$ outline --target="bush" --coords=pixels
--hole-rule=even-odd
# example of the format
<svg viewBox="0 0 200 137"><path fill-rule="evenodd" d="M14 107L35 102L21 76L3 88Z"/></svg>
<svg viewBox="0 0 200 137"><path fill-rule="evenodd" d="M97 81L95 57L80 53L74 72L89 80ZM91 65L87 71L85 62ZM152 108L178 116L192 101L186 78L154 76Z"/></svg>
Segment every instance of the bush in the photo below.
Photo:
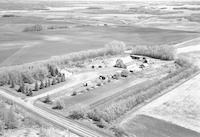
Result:
<svg viewBox="0 0 200 137"><path fill-rule="evenodd" d="M107 123L103 120L102 119L99 121L95 121L94 123L97 127L101 128L105 128L107 125Z"/></svg>
<svg viewBox="0 0 200 137"><path fill-rule="evenodd" d="M193 66L193 65L190 60L189 60L184 57L182 57L175 60L176 65L177 64L181 67L188 67Z"/></svg>
<svg viewBox="0 0 200 137"><path fill-rule="evenodd" d="M106 43L106 48L108 52L108 54L113 55L119 54L123 54L126 49L126 44L124 42L120 41L117 41L115 40L111 42L107 44Z"/></svg>
<svg viewBox="0 0 200 137"><path fill-rule="evenodd" d="M113 75L112 76L113 79L117 79L117 81L120 77L120 73L116 72L118 73L116 73Z"/></svg>
<svg viewBox="0 0 200 137"><path fill-rule="evenodd" d="M76 90L75 92L74 90L71 96L76 96L77 94Z"/></svg>
<svg viewBox="0 0 200 137"><path fill-rule="evenodd" d="M44 82L42 80L40 83L40 89L44 89L45 87Z"/></svg>
<svg viewBox="0 0 200 137"><path fill-rule="evenodd" d="M87 116L88 118L94 120L92 121L96 121L100 122L101 120L101 118L99 114L101 113L97 112L99 111L95 109L90 111L87 113Z"/></svg>
<svg viewBox="0 0 200 137"><path fill-rule="evenodd" d="M80 119L84 119L86 115L85 112L87 112L83 109L80 108L75 110L70 111L70 113L69 117L72 119L78 119L76 120Z"/></svg>
<svg viewBox="0 0 200 137"><path fill-rule="evenodd" d="M33 94L32 89L29 89L27 93L26 91L26 96L32 96Z"/></svg>
<svg viewBox="0 0 200 137"><path fill-rule="evenodd" d="M174 59L174 55L175 51L173 47L169 46L135 46L132 51L132 54L146 56L153 58L165 60L172 60Z"/></svg>
<svg viewBox="0 0 200 137"><path fill-rule="evenodd" d="M12 79L11 81L11 87L9 88L15 88L15 83Z"/></svg>
<svg viewBox="0 0 200 137"><path fill-rule="evenodd" d="M58 68L54 65L47 64L49 65L47 65L50 75L54 77L58 75L59 73Z"/></svg>
<svg viewBox="0 0 200 137"><path fill-rule="evenodd" d="M4 117L4 119L5 125L7 129L13 129L18 127L18 122L15 116L13 108L11 107L9 111L7 112L6 113Z"/></svg>
<svg viewBox="0 0 200 137"><path fill-rule="evenodd" d="M101 86L103 85L102 82L97 82L96 86L100 87Z"/></svg>
<svg viewBox="0 0 200 137"><path fill-rule="evenodd" d="M112 127L111 129L114 133L115 137L128 137L128 134L126 133L125 132L122 128L118 127Z"/></svg>
<svg viewBox="0 0 200 137"><path fill-rule="evenodd" d="M53 78L52 83L52 85L56 85L56 80L57 79Z"/></svg>
<svg viewBox="0 0 200 137"><path fill-rule="evenodd" d="M127 67L123 62L123 60L119 59L117 59L116 64L113 66L118 68L122 68L126 69Z"/></svg>
<svg viewBox="0 0 200 137"><path fill-rule="evenodd" d="M25 84L22 82L20 85L19 89L16 91L19 92L25 93L26 88L25 90Z"/></svg>
<svg viewBox="0 0 200 137"><path fill-rule="evenodd" d="M121 77L128 77L129 75L129 71L127 70L122 70L121 73Z"/></svg>
<svg viewBox="0 0 200 137"><path fill-rule="evenodd" d="M49 104L53 104L52 103L51 99L49 95L47 95L44 100L43 103Z"/></svg>
<svg viewBox="0 0 200 137"><path fill-rule="evenodd" d="M53 107L52 108L52 109L56 109L60 110L64 108L63 107L60 102L61 101L56 101L56 105Z"/></svg>
<svg viewBox="0 0 200 137"><path fill-rule="evenodd" d="M24 83L32 84L34 81L33 77L31 76L30 72L25 72L21 74L22 80Z"/></svg>
<svg viewBox="0 0 200 137"><path fill-rule="evenodd" d="M37 80L35 83L35 89L33 90L38 91L39 90L39 86Z"/></svg>

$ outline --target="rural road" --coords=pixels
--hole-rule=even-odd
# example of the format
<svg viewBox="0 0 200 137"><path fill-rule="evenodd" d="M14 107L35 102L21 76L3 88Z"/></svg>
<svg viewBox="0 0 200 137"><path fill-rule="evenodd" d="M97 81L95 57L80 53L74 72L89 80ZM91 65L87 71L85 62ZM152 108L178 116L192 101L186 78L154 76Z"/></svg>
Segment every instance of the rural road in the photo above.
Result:
<svg viewBox="0 0 200 137"><path fill-rule="evenodd" d="M81 137L105 137L108 135L101 135L98 133L89 129L89 128L83 126L75 122L64 117L61 117L52 113L46 111L36 106L34 106L34 101L35 101L40 98L44 97L48 95L55 94L61 91L69 88L78 84L80 84L89 80L91 80L99 76L98 75L98 74L94 72L86 72L84 73L75 75L71 81L63 86L60 87L55 89L51 90L48 92L32 97L28 98L24 100L18 97L16 97L7 93L4 89L0 89L0 95L7 99L11 100L23 108L24 108L30 112L31 112L36 115L48 120L49 121L63 128L68 129L73 133L74 133Z"/></svg>
<svg viewBox="0 0 200 137"><path fill-rule="evenodd" d="M126 124L128 120L129 121L132 120L135 116L140 115L145 115L164 120L174 124L179 125L186 128L200 133L200 121L199 116L200 112L199 107L200 107L199 103L200 93L200 74L197 74L197 75L179 85L175 88L174 88L165 94L162 95L145 104L140 107L137 108L133 111L125 118L121 121L120 120L120 125ZM199 55L197 54L200 53L200 38L196 39L193 40L195 41L190 40L181 44L175 45L177 49L177 53L180 54L184 53L188 58L192 58ZM200 69L200 58L199 58L192 63L195 63ZM196 54L192 54L192 56L190 56L192 52L198 52L199 53Z"/></svg>
<svg viewBox="0 0 200 137"><path fill-rule="evenodd" d="M83 79L75 82L73 80L69 86L64 86L54 90L52 90L47 93L45 93L29 99L28 102L26 102L20 98L13 96L7 93L6 92L5 90L1 89L0 90L0 95L15 102L17 104L35 114L56 124L66 129L68 129L72 132L83 137L106 137L105 135L101 135L98 133L80 125L63 117L60 117L50 113L37 107L32 104L34 100L45 96L49 94L54 94L69 87L77 84L78 83L82 82L82 80L86 80L88 79ZM192 46L186 47L181 47L181 45L180 43L177 50L179 54L182 53L186 53L187 51L194 51L199 50L200 52L200 46L197 44ZM200 75L198 75L187 82L200 84L199 83L199 79ZM181 88L181 90L187 90L188 87L186 82L186 84L184 84L177 88ZM200 87L199 89L194 89L200 91ZM184 44L186 43L188 42L184 42ZM191 47L193 47L192 50L191 49ZM192 40L188 41L191 42L191 41ZM196 78L197 76L198 78L198 79ZM91 75L94 76L96 75ZM89 77L92 78L94 77Z"/></svg>
<svg viewBox="0 0 200 137"><path fill-rule="evenodd" d="M90 128L83 127L80 125L65 118L54 115L35 106L29 103L28 103L21 99L17 97L15 97L7 93L3 90L0 90L0 94L5 98L9 99L16 103L18 105L24 108L30 112L50 121L55 124L63 128L68 129L72 132L80 136L81 137L105 137L105 135L103 135L103 136L96 132L89 129Z"/></svg>
<svg viewBox="0 0 200 137"><path fill-rule="evenodd" d="M38 107L34 106L34 101L35 101L40 98L45 97L45 96L55 94L63 90L66 90L76 85L93 79L97 77L98 77L98 73L92 72L88 72L80 74L74 76L71 80L70 82L65 85L58 88L54 89L42 94L32 97L25 99L27 100L22 100L21 98L8 94L4 89L0 89L0 95L3 96L3 97L11 100L20 106L24 108L30 112L50 121L57 125L58 125L66 129L68 129L72 132L82 137L104 137L108 136L104 134L102 135L101 135L98 133L89 129L89 128L83 126L75 122L65 118L66 117L61 117L52 113L46 111Z"/></svg>

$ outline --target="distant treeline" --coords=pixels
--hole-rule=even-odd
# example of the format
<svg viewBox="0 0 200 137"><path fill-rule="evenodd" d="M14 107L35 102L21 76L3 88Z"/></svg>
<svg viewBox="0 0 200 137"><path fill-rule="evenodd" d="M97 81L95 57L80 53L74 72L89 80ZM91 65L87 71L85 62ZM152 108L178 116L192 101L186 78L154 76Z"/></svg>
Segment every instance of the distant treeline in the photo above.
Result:
<svg viewBox="0 0 200 137"><path fill-rule="evenodd" d="M20 17L20 16L12 14L4 14L6 15L2 15L3 18L10 17Z"/></svg>
<svg viewBox="0 0 200 137"><path fill-rule="evenodd" d="M43 30L43 29L42 25L36 24L37 25L29 26L24 28L23 32L38 32Z"/></svg>
<svg viewBox="0 0 200 137"><path fill-rule="evenodd" d="M113 41L105 46L104 48L77 52L61 56L51 58L47 60L41 61L25 64L14 66L4 67L0 68L0 86L8 85L12 83L13 82L16 84L20 85L22 83L27 83L31 84L35 82L36 81L41 81L50 76L52 76L52 69L53 67L55 71L56 70L58 66L64 65L65 66L70 66L73 62L82 61L88 59L99 57L101 56L114 55L123 53L125 49L125 45L123 42Z"/></svg>
<svg viewBox="0 0 200 137"><path fill-rule="evenodd" d="M177 10L189 10L196 11L200 10L200 7L175 7L172 9Z"/></svg>

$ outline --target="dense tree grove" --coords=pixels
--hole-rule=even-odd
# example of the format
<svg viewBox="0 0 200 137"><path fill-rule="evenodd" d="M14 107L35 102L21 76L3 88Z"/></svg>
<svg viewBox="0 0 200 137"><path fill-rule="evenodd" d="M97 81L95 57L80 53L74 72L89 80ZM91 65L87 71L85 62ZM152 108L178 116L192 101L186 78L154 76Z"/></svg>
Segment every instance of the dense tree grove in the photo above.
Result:
<svg viewBox="0 0 200 137"><path fill-rule="evenodd" d="M2 113L0 113L0 119L1 117L0 121L2 121L2 125L1 123L2 127L1 128L9 129L13 129L18 127L18 123L19 124L17 119L16 118L15 114L14 113L14 108L12 106L8 109L7 110L5 106L1 106L1 109L3 109Z"/></svg>
<svg viewBox="0 0 200 137"><path fill-rule="evenodd" d="M0 68L0 86L9 85L11 84L11 87L15 87L15 85L21 85L22 82L29 84L33 84L37 81L43 81L47 78L54 77L56 77L61 74L59 74L58 67L56 66L65 65L70 65L72 61L73 62L81 61L87 59L93 58L101 56L109 55L122 54L125 49L125 44L122 42L119 42L115 41L108 44L107 44L105 48L92 50L78 52L65 55L58 57L54 57L43 61L20 65ZM65 80L64 76L60 76L61 78L61 82ZM54 79L53 84L57 83ZM48 86L50 82L51 81L48 81Z"/></svg>
<svg viewBox="0 0 200 137"><path fill-rule="evenodd" d="M167 60L173 60L174 58L175 49L171 46L167 46L167 45L165 46L137 46L133 48L132 53L132 54L146 56L158 59Z"/></svg>
<svg viewBox="0 0 200 137"><path fill-rule="evenodd" d="M55 85L66 80L65 78L65 74L62 74L59 70L59 66L70 66L75 63L78 62L97 57L103 56L120 54L124 53L125 48L125 44L122 42L120 42L115 41L108 44L107 44L105 48L92 50L78 52L65 55L58 57L51 58L47 60L35 62L32 63L13 66L5 67L0 68L0 86L6 86L6 85L17 90L17 92L23 93L27 96L31 96L33 95L33 91L38 91L41 89L43 89L52 85Z"/></svg>

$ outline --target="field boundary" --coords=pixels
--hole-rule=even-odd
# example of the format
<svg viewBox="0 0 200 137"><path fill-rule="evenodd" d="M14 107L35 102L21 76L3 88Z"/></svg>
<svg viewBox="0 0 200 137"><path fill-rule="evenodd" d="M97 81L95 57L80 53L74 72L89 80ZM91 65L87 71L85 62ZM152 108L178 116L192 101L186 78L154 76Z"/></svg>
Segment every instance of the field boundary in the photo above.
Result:
<svg viewBox="0 0 200 137"><path fill-rule="evenodd" d="M113 101L113 98L114 100L116 96L119 96L124 94L127 92L124 92L124 91L132 89L134 87L136 87L143 84L144 83L149 82L158 78L153 78L155 79L151 79L149 80L147 79L138 83L135 85L128 87L127 88L120 91L112 95L98 101L97 101L90 105L91 110L92 109L98 106L100 106Z"/></svg>
<svg viewBox="0 0 200 137"><path fill-rule="evenodd" d="M44 116L42 114L38 113L35 111L27 107L22 104L21 105L18 101L12 100L5 96L0 94L0 97L4 98L8 100L10 100L17 105L26 111L29 111L27 112L31 113L37 117L44 119L47 123L51 123L52 124L56 127L70 131L75 134L79 135L81 137L86 137L84 136L83 136L81 132L80 133L74 129L69 127L66 128L63 124L59 124L59 123L54 121L54 120ZM57 117L62 119L65 118L64 120L72 124L72 123L76 125L77 126L81 127L80 132L81 130L85 129L89 131L86 132L85 130L84 133L89 133L88 136L89 137L89 136L94 137L101 137L102 133L101 135L99 131L98 133L96 129L96 131L92 130L88 127L87 126L83 126L83 125L75 121L73 121L64 117L59 116L55 115ZM44 111L51 114L52 116L53 114L48 111L46 111L38 107L33 105L35 107L42 110L43 111ZM107 135L105 136L102 137L112 137ZM13 95L7 94L10 96L11 96ZM14 97L16 98L17 97L13 96ZM96 135L93 134L96 133ZM90 131L92 132L87 132ZM22 99L21 101L23 101ZM3 91L4 93L4 90Z"/></svg>
<svg viewBox="0 0 200 137"><path fill-rule="evenodd" d="M119 124L121 127L124 123L123 122L126 118L127 117L128 117L143 107L147 105L160 97L172 91L183 84L195 77L199 75L200 75L200 70L198 71L192 75L185 79L181 79L183 80L178 83L164 90L164 91L157 95L142 103L134 108L130 111L129 111L124 115L123 115L114 121L113 120L112 124Z"/></svg>
<svg viewBox="0 0 200 137"><path fill-rule="evenodd" d="M81 123L81 122L74 120L72 120L66 117L65 115L50 109L41 105L39 105L41 104L36 102L39 100L35 101L33 105L39 108L48 112L57 116L61 118L64 118L74 123L81 125L83 127L89 128L96 131L97 132L106 135L103 137L112 137L112 136L108 134L105 132L104 132L101 130L97 128L92 127Z"/></svg>

